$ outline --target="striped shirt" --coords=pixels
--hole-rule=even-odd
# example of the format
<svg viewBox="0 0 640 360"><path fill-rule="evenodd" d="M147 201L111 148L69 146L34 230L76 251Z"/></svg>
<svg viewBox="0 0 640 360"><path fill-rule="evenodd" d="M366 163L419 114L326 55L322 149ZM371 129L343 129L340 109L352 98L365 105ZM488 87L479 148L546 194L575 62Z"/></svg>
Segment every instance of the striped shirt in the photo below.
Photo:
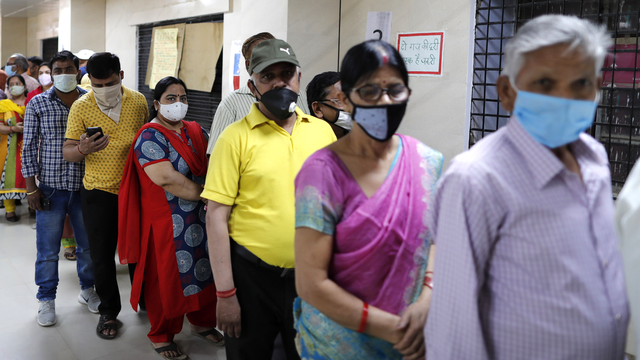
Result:
<svg viewBox="0 0 640 360"><path fill-rule="evenodd" d="M241 119L248 115L251 109L251 105L257 101L246 85L227 95L220 103L216 110L210 131L210 136L207 150L207 154L210 155L213 149L213 147L219 136L226 127L232 123ZM309 114L305 92L299 90L297 105L305 114Z"/></svg>
<svg viewBox="0 0 640 360"><path fill-rule="evenodd" d="M70 109L55 95L55 86L44 93L31 99L26 107L24 119L23 147L22 152L22 173L25 178L35 176L42 183L57 190L76 191L80 190L84 173L84 161L77 163L68 162L63 159L62 149L65 139L65 132ZM79 96L85 95L86 91L78 87Z"/></svg>
<svg viewBox="0 0 640 360"><path fill-rule="evenodd" d="M507 126L478 143L469 151L456 157L438 185L428 220L437 249L434 273L434 291L425 333L428 360L450 359L623 359L629 314L622 267L613 220L614 212L608 160L603 146L586 133L570 145L581 171L582 179L571 171L547 148L535 141L514 117Z"/></svg>

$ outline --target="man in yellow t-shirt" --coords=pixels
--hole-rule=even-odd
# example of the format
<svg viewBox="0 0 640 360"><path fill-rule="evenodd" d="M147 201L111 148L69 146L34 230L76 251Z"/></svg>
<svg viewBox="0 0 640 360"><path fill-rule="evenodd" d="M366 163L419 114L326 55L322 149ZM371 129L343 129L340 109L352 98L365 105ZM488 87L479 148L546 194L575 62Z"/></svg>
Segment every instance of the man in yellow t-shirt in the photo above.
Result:
<svg viewBox="0 0 640 360"><path fill-rule="evenodd" d="M209 200L206 218L211 262L218 295L217 310L219 329L225 332L227 359L247 359L270 358L276 336L281 333L287 359L299 358L294 343L295 331L293 327L293 302L296 296L294 273L294 179L307 157L336 140L334 133L326 122L303 113L296 105L300 84L299 64L291 46L282 40L274 39L260 42L253 50L249 67L250 79L247 85L258 101L246 117L228 126L222 133L214 146L202 197Z"/></svg>
<svg viewBox="0 0 640 360"><path fill-rule="evenodd" d="M119 58L113 54L106 52L93 54L87 64L87 71L93 89L76 101L70 109L63 148L64 160L71 162L79 162L85 159L85 172L81 194L82 213L91 251L96 291L101 301L99 308L100 318L96 334L103 339L114 339L117 331L116 319L121 309L121 303L117 282L114 256L118 237L118 191L128 153L136 133L148 119L148 110L146 100L142 94L122 86L124 73L121 69ZM102 131L88 136L86 128L99 127Z"/></svg>

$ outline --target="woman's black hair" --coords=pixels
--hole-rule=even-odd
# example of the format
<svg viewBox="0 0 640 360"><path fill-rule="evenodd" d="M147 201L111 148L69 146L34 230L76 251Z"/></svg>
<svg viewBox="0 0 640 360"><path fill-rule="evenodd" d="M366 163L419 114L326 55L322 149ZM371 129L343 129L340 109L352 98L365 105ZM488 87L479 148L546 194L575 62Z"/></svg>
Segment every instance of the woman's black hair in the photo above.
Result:
<svg viewBox="0 0 640 360"><path fill-rule="evenodd" d="M26 83L24 77L21 75L16 75L13 75L7 78L7 87L9 87L9 83L12 78L19 78L22 83L24 87L24 95L27 96L28 92L26 85Z"/></svg>
<svg viewBox="0 0 640 360"><path fill-rule="evenodd" d="M167 76L159 81L155 86L155 88L153 91L153 99L159 102L162 96L166 91L169 86L174 84L178 84L184 87L185 93L189 92L185 84L182 80L172 76ZM157 111L153 102L152 103L149 110L150 115L149 120L154 119L157 115Z"/></svg>
<svg viewBox="0 0 640 360"><path fill-rule="evenodd" d="M348 96L351 91L359 81L372 75L378 69L385 65L391 66L397 69L400 73L405 85L408 86L408 73L402 57L396 49L387 42L376 40L369 40L354 46L348 51L343 59L341 67L340 76L342 91Z"/></svg>

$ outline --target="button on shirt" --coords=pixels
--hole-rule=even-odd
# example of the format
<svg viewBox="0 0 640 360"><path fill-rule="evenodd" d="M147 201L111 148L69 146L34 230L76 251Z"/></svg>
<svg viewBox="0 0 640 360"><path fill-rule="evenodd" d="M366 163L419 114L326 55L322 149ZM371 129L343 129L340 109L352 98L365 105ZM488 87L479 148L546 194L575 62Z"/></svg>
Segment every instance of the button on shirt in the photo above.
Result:
<svg viewBox="0 0 640 360"><path fill-rule="evenodd" d="M22 159L22 173L25 178L35 176L42 183L57 190L76 191L80 190L84 173L84 161L77 163L68 162L63 159L62 148L64 143L69 109L56 95L54 86L43 94L32 98L25 108ZM78 87L79 97L87 92Z"/></svg>
<svg viewBox="0 0 640 360"><path fill-rule="evenodd" d="M535 141L513 117L507 126L480 142L469 151L455 158L438 185L428 223L438 249L434 272L434 291L425 333L428 359L623 359L629 315L622 266L613 222L614 210L607 157L602 145L584 133L570 147L580 166L582 178L568 170L550 150Z"/></svg>
<svg viewBox="0 0 640 360"><path fill-rule="evenodd" d="M305 114L297 107L296 112L297 117L291 135L271 119L266 118L254 103L249 114L243 119L232 124L225 129L216 143L211 156L204 189L202 197L224 205L233 206L229 218L229 235L239 244L243 246L268 264L285 268L294 268L295 200L294 179L305 161L311 154L335 141L336 137L327 122Z"/></svg>

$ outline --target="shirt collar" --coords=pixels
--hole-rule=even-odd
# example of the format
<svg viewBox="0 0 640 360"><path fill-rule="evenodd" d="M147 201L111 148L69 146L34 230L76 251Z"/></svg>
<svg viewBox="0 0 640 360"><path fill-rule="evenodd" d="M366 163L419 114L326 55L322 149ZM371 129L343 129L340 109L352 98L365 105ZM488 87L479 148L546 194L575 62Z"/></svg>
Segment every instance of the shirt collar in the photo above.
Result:
<svg viewBox="0 0 640 360"><path fill-rule="evenodd" d="M253 103L251 107L250 113L246 117L252 130L259 125L271 122L275 124L273 120L268 119L258 108L258 103ZM297 106L295 110L296 116L296 124L303 122L311 122L313 121L311 116L306 114Z"/></svg>
<svg viewBox="0 0 640 360"><path fill-rule="evenodd" d="M565 169L565 166L550 149L536 141L524 128L520 123L515 116L512 116L506 128L507 137L520 154L524 161L524 163L530 170L533 175L533 179L538 189L542 188L557 175ZM580 139L573 143L584 142ZM579 154L573 154L577 157Z"/></svg>
<svg viewBox="0 0 640 360"><path fill-rule="evenodd" d="M249 95L253 96L253 95L247 85L244 85L238 89L237 92L240 94Z"/></svg>
<svg viewBox="0 0 640 360"><path fill-rule="evenodd" d="M57 97L55 90L55 86L52 86L50 89L45 92L46 96L47 96L51 99L59 98ZM79 97L80 97L88 92L88 91L78 86L76 88L79 92Z"/></svg>

